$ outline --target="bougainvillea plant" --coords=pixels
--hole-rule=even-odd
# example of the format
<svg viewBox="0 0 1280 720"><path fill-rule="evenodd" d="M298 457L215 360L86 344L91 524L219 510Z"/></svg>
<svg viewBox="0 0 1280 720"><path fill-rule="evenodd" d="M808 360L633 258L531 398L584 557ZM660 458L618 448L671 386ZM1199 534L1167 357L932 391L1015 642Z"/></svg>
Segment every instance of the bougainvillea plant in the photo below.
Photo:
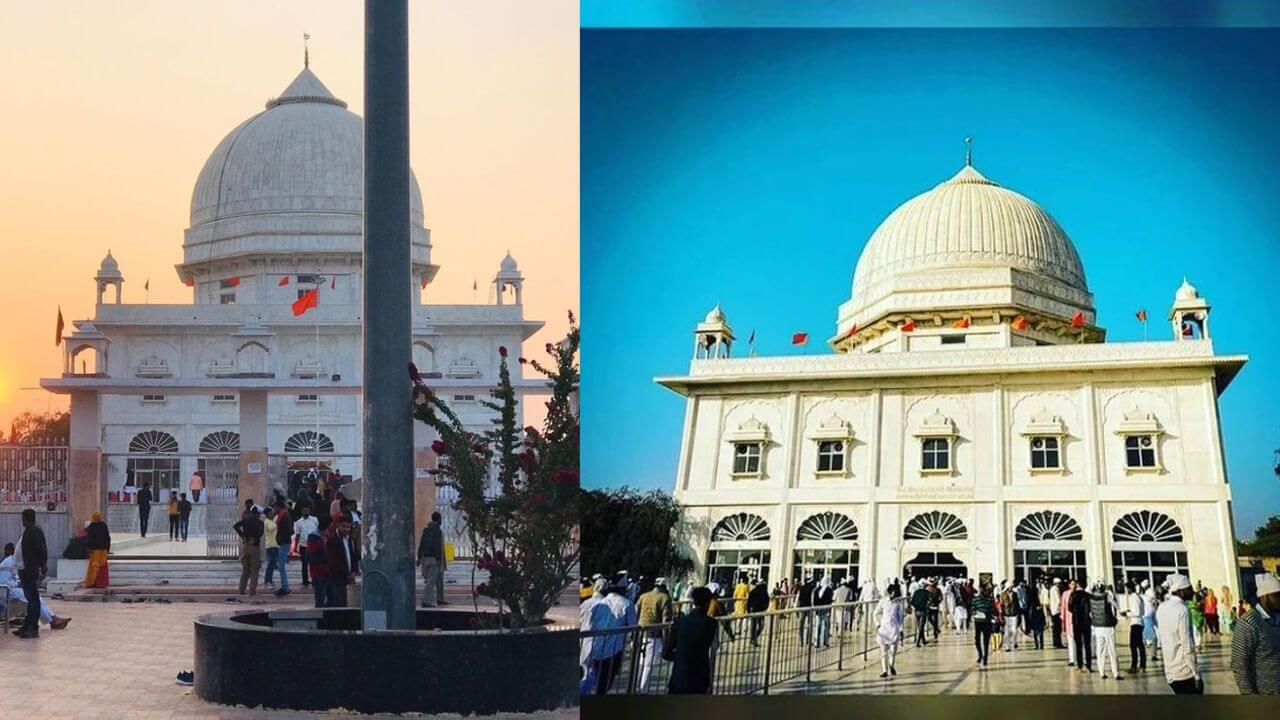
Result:
<svg viewBox="0 0 1280 720"><path fill-rule="evenodd" d="M506 348L499 348L499 383L482 404L496 413L491 430L470 432L444 400L427 386L413 364L408 367L414 386L414 417L432 427L439 437L432 446L441 461L434 473L437 485L456 489L455 507L464 515L467 533L476 554L476 567L489 573L487 581L473 586L475 595L495 598L514 628L538 624L571 582L570 574L579 559L576 504L579 482L579 421L576 400L579 383L578 352L579 330L570 312L568 333L561 343L545 345L549 363L518 358L547 379L551 395L542 429L520 426Z"/></svg>

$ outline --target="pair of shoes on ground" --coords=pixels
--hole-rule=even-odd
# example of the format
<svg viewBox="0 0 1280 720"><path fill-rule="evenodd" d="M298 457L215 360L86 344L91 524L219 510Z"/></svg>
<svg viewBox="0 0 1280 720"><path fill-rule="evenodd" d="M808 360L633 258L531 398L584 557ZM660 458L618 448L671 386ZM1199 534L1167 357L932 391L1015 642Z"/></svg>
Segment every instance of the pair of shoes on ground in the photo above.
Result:
<svg viewBox="0 0 1280 720"><path fill-rule="evenodd" d="M22 629L13 631L13 635L25 639L31 639L38 638L39 634L38 630L33 630L29 631Z"/></svg>
<svg viewBox="0 0 1280 720"><path fill-rule="evenodd" d="M194 683L194 671L182 671L177 674L175 682L176 684L186 686L192 686Z"/></svg>

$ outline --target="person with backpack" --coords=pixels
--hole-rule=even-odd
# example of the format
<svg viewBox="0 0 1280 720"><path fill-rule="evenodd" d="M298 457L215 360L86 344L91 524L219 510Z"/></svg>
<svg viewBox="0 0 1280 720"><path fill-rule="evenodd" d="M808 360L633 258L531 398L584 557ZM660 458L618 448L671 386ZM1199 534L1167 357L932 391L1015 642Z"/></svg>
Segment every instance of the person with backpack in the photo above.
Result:
<svg viewBox="0 0 1280 720"><path fill-rule="evenodd" d="M929 609L931 602L931 596L928 589L923 583L919 583L912 592L909 601L915 616L916 628L915 647L921 647L927 645L926 632L928 621Z"/></svg>
<svg viewBox="0 0 1280 720"><path fill-rule="evenodd" d="M1101 581L1097 581L1089 595L1089 615L1095 656L1098 662L1101 679L1107 679L1106 667L1109 662L1113 674L1118 681L1123 679L1118 670L1115 639L1115 631L1118 616L1116 600L1111 592Z"/></svg>

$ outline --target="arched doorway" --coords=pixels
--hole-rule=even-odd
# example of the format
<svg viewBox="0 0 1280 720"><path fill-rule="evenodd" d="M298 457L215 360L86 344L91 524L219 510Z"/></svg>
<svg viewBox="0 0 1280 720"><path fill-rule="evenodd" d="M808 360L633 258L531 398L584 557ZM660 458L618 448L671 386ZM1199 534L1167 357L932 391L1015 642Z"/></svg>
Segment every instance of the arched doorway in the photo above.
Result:
<svg viewBox="0 0 1280 720"><path fill-rule="evenodd" d="M1112 555L1113 577L1116 583L1147 581L1153 585L1163 582L1170 573L1189 575L1188 559L1182 531L1175 521L1166 515L1155 511L1143 510L1126 514L1119 519L1112 530Z"/></svg>
<svg viewBox="0 0 1280 720"><path fill-rule="evenodd" d="M157 430L148 430L134 436L129 442L125 487L126 493L134 492L149 484L153 502L167 503L169 494L178 490L180 483L180 463L178 442L170 433Z"/></svg>
<svg viewBox="0 0 1280 720"><path fill-rule="evenodd" d="M904 527L904 557L909 557L903 568L903 577L968 577L967 565L956 555L958 541L967 541L967 528L959 518L951 513L933 511L914 516Z"/></svg>
<svg viewBox="0 0 1280 720"><path fill-rule="evenodd" d="M851 579L856 585L858 578L859 555L857 526L847 515L831 512L823 512L808 518L798 527L794 551L792 575L800 577L811 576L817 579L828 576L837 584Z"/></svg>
<svg viewBox="0 0 1280 720"><path fill-rule="evenodd" d="M707 563L707 582L718 582L721 586L732 588L741 574L746 574L753 582L758 579L768 582L771 554L769 548L771 533L767 522L760 516L744 512L729 516L721 520L713 529Z"/></svg>
<svg viewBox="0 0 1280 720"><path fill-rule="evenodd" d="M1076 521L1064 513L1046 510L1028 514L1016 526L1014 544L1014 578L1033 583L1044 576L1065 579L1074 579L1083 585L1087 580L1086 556L1082 529Z"/></svg>

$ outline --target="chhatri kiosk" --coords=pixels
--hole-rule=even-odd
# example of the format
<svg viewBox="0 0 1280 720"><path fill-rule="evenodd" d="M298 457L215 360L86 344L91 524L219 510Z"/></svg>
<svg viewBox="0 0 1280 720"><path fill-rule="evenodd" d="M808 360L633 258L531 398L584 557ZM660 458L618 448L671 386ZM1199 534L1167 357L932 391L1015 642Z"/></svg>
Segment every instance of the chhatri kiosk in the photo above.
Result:
<svg viewBox="0 0 1280 720"><path fill-rule="evenodd" d="M687 399L674 496L683 512L679 533L701 579L725 581L741 572L773 581L812 575L880 581L912 575L1035 579L1043 575L1088 579L1161 581L1175 570L1213 587L1237 585L1232 518L1216 401L1248 358L1215 353L1209 322L1210 306L1184 278L1168 315L1172 336L1145 342L1105 343L1077 249L1057 222L1033 201L990 180L967 163L957 174L892 211L861 251L849 300L839 307L831 354L776 357L733 357L734 331L719 305L695 328L695 356L687 374L656 379Z"/></svg>
<svg viewBox="0 0 1280 720"><path fill-rule="evenodd" d="M63 376L41 380L42 387L71 399L70 512L73 525L104 509L114 531L137 530L137 514L129 504L131 490L148 482L162 504L170 492L189 492L190 477L199 472L207 482L190 527L196 536L215 523L235 550L228 523L238 517L232 506L221 520L209 516L209 502L231 506L244 497L262 501L273 487L287 488L299 471L329 472L351 492L361 492L361 334L364 123L306 67L275 99L235 128L215 148L196 179L177 278L192 290L191 304L126 304L122 266L109 251L95 277L97 300L93 319L77 320L64 339ZM470 428L488 430L491 413L478 403L497 382L499 347L518 348L544 324L523 316L523 277L510 254L498 263L484 303L465 305L429 304L431 282L440 268L431 262L431 235L424 225L421 193L413 180L410 197L413 361ZM448 527L452 511L426 471L435 465L429 429L415 422L416 527L422 527L439 501ZM520 378L521 367L511 367L518 393L546 393L544 383ZM316 304L298 316L294 303L314 292Z"/></svg>

